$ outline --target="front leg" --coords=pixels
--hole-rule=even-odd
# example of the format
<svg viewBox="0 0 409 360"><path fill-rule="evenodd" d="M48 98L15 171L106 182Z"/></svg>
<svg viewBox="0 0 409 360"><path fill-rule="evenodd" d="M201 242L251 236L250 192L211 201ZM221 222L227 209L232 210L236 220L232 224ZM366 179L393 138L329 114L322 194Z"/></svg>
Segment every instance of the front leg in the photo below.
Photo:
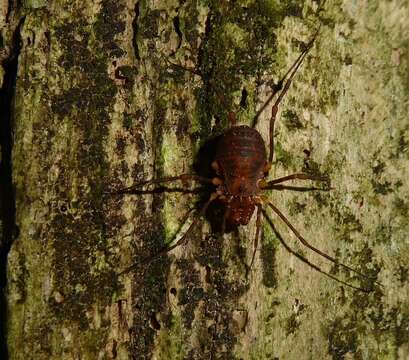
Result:
<svg viewBox="0 0 409 360"><path fill-rule="evenodd" d="M265 181L260 182L259 187L264 190L273 189L276 184L282 183L287 181L296 179L305 180L311 180L316 181L329 182L329 178L324 176L318 176L305 173L296 173L294 174L293 174L278 178L267 182Z"/></svg>
<svg viewBox="0 0 409 360"><path fill-rule="evenodd" d="M113 193L120 194L130 193L130 192L145 186L154 185L173 182L178 181L185 183L189 181L194 181L209 184L217 185L214 179L208 178L193 174L184 174L177 176L160 178L156 179L146 180L135 184L129 187L121 189Z"/></svg>

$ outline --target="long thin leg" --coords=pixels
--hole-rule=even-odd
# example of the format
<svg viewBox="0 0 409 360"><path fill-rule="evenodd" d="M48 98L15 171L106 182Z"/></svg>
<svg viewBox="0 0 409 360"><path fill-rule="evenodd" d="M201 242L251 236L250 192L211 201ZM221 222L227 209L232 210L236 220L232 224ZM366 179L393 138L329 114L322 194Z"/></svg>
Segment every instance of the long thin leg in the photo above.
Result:
<svg viewBox="0 0 409 360"><path fill-rule="evenodd" d="M274 128L276 117L276 115L278 111L278 105L276 101L276 104L272 107L272 111L270 120L269 135L269 161L268 159L269 164L272 164L272 162L274 154Z"/></svg>
<svg viewBox="0 0 409 360"><path fill-rule="evenodd" d="M269 139L270 137L269 146L269 163L271 163L273 158L274 146L274 126L278 110L278 106L288 90L295 75L311 48L319 31L319 28L310 41L307 46L298 57L290 68L274 88L272 93L263 105L257 112L253 120L252 127L256 126L258 119L260 115L273 99L278 92L281 91L279 95L272 108L272 111L270 120Z"/></svg>
<svg viewBox="0 0 409 360"><path fill-rule="evenodd" d="M177 181L179 180L183 182L190 181L196 181L209 184L212 184L212 179L204 177L194 174L182 174L182 175L170 177L166 177L157 179L146 180L138 183L126 188L117 191L113 193L118 194L126 193L133 190L141 187L150 185L163 183Z"/></svg>
<svg viewBox="0 0 409 360"><path fill-rule="evenodd" d="M302 244L323 257L337 265L338 265L348 270L353 272L358 275L362 278L370 280L374 280L373 278L369 277L350 267L338 261L334 258L330 256L318 249L308 243L295 228L277 207L274 206L269 200L263 199L281 219L291 230L296 236ZM380 283L374 282L381 286L383 286Z"/></svg>
<svg viewBox="0 0 409 360"><path fill-rule="evenodd" d="M297 174L293 174L282 177L272 180L261 186L262 189L270 189L272 185L273 185L291 180L297 179L304 180L310 180L327 182L329 178L320 176L315 176L310 174L302 173L295 173Z"/></svg>
<svg viewBox="0 0 409 360"><path fill-rule="evenodd" d="M368 294L371 290L358 287L350 284L337 278L334 276L326 272L316 265L310 262L308 259L291 249L284 240L275 227L273 222L266 212L267 211L263 210L263 214L266 219L279 240L288 252L292 254L305 263L315 270L332 279L344 285L354 289L357 290L362 291Z"/></svg>
<svg viewBox="0 0 409 360"><path fill-rule="evenodd" d="M156 258L164 254L169 252L187 241L188 236L201 219L201 218L206 212L211 202L215 200L219 196L215 193L212 193L209 199L203 206L200 211L194 219L187 230L175 244L170 246L169 247L167 243L165 246L152 256L148 257L137 263L127 268L118 274L119 276L125 274L141 265L146 264L150 262ZM189 215L190 211L186 214ZM183 220L186 221L187 217Z"/></svg>
<svg viewBox="0 0 409 360"><path fill-rule="evenodd" d="M288 75L294 71L297 66L297 69L302 62L305 55L310 49L311 48L317 34L318 33L316 33L313 38L307 46L307 48L302 52L300 54L296 60L293 64L287 71L285 74L274 87L273 86L272 92L268 98L258 111L256 113L255 117L253 118L252 127L254 128L257 124L258 119L261 114L267 107L271 102L277 93L281 90L282 90L284 82Z"/></svg>
<svg viewBox="0 0 409 360"><path fill-rule="evenodd" d="M121 193L114 193L117 194L142 195L150 194L171 193L193 194L197 194L206 189L203 187L199 187L191 189L179 188L175 188L173 187L171 188L163 186L159 186L161 187L156 187L152 189L133 189L125 191L123 190L122 189Z"/></svg>
<svg viewBox="0 0 409 360"><path fill-rule="evenodd" d="M287 190L299 192L318 191L330 191L331 189L332 188L328 188L308 187L291 186L283 185L272 185L272 186L268 188L269 189L281 191L283 190ZM267 190L268 189L263 189L263 190Z"/></svg>
<svg viewBox="0 0 409 360"><path fill-rule="evenodd" d="M315 34L313 38L309 43L306 48L301 55L297 60L296 64L290 74L288 79L284 85L284 87L280 93L273 106L270 121L270 132L269 130L270 143L269 162L271 163L273 158L274 146L274 125L279 105L289 88L296 73L309 51L312 47L314 41L317 34Z"/></svg>
<svg viewBox="0 0 409 360"><path fill-rule="evenodd" d="M256 228L256 232L254 242L254 247L252 256L248 272L250 272L253 265L255 259L255 255L258 247L259 238L261 229L261 217L262 209L261 205L257 205L257 209Z"/></svg>

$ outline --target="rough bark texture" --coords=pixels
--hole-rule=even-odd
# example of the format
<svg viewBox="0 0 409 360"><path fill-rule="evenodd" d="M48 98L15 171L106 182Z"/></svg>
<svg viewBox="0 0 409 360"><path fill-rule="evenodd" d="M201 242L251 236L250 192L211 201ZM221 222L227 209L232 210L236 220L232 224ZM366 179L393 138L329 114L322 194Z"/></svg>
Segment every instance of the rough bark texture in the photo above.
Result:
<svg viewBox="0 0 409 360"><path fill-rule="evenodd" d="M3 299L1 313L6 316L2 339L8 341L0 358L21 359L405 359L409 358L409 187L408 183L409 105L409 5L407 1L312 1L182 1L162 0L40 1L29 0L22 2L2 1L1 17L2 175L2 273ZM212 140L227 128L227 113L234 110L242 124L249 124L273 83L288 69L321 23L320 31L313 48L283 102L277 123L275 159L271 177L302 171L329 175L332 191L301 192L273 191L268 196L312 244L383 283L383 289L375 287L369 294L352 290L322 275L287 252L266 221L261 244L248 280L245 275L252 251L255 223L220 237L208 219L195 229L188 243L165 256L119 277L118 272L155 252L181 230L181 220L188 209L201 204L208 194L162 194L117 196L109 193L149 178L203 169L211 156ZM288 245L333 275L364 288L372 285L332 265L302 246L280 220L272 215L278 231ZM269 109L257 125L267 143ZM221 210L211 209L217 219Z"/></svg>

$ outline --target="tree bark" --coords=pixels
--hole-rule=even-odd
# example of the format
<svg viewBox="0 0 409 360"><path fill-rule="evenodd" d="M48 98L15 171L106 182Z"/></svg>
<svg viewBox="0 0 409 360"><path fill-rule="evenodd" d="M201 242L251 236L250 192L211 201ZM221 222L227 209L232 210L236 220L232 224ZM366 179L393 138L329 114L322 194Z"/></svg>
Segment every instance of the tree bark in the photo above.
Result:
<svg viewBox="0 0 409 360"><path fill-rule="evenodd" d="M409 6L407 1L238 1L106 1L2 1L1 96L2 287L3 341L1 358L20 359L403 359L409 358L409 257L408 176ZM304 247L275 214L268 212L276 230L265 220L255 262L247 278L246 272L253 250L255 215L250 224L221 236L216 226L223 210L213 206L189 235L187 242L166 255L145 262L167 243L181 236L196 215L182 221L189 209L199 209L210 194L208 187L190 193L166 192L119 194L120 190L143 180L194 172L208 176L216 138L228 128L228 112L235 112L240 123L249 125L274 85L292 64L319 28L315 43L281 104L276 124L274 161L270 179L301 171L330 177L331 191L269 191L267 196L312 245L383 284L383 288L340 268ZM358 291L328 278L287 251L280 240L334 277L370 291ZM268 145L268 126L271 110L268 106L256 126ZM195 189L195 185L177 182L167 187ZM299 179L290 185L307 185Z"/></svg>

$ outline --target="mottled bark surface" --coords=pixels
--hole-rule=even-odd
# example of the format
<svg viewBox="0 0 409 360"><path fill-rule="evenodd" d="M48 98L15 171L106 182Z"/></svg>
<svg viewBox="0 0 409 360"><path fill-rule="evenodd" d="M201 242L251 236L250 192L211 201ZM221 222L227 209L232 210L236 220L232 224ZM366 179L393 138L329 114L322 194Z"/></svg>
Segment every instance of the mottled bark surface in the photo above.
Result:
<svg viewBox="0 0 409 360"><path fill-rule="evenodd" d="M8 343L1 356L13 359L407 359L409 355L409 215L409 158L409 43L408 1L328 1L320 8L316 1L122 1L29 1L22 2L3 1L0 17L1 34L2 136L2 236L3 338ZM212 215L193 231L188 243L150 263L119 276L120 271L154 253L187 227L180 222L189 208L200 206L209 194L156 193L145 195L114 195L110 193L147 178L205 170L212 152L212 140L226 129L228 111L236 112L240 122L247 125L270 92L271 85L288 69L321 23L316 42L283 102L277 123L275 157L271 177L302 171L330 176L332 190L307 192L271 191L269 197L290 219L294 226L314 245L385 285L367 293L352 290L322 275L287 252L266 221L252 272L246 280L246 266L251 258L256 219L250 225L221 237L213 227L221 211L212 207ZM290 247L333 275L359 287L369 287L371 283L342 270L301 246L287 227L271 214L278 232ZM269 108L257 126L267 143Z"/></svg>

